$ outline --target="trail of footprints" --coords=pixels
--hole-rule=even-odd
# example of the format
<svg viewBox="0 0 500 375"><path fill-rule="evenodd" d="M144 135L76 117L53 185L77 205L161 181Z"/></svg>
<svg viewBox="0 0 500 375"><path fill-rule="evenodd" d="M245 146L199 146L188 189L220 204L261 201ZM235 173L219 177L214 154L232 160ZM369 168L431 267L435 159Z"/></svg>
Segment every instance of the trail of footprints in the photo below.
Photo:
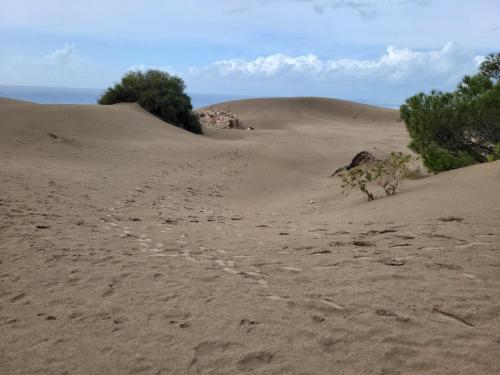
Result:
<svg viewBox="0 0 500 375"><path fill-rule="evenodd" d="M494 246L499 243L494 241L498 235L493 230L489 233L475 234L476 241L469 242L438 232L444 226L458 223L440 223L433 222L413 229L409 234L403 229L408 225L400 225L380 230L371 230L354 236L349 231L330 233L323 228L308 231L313 235L320 236L334 235L351 239L347 242L335 241L329 243L334 246L349 246L355 250L353 261L374 260L389 266L405 266L417 250L426 253L437 252L452 248L463 249L478 247ZM135 240L141 252L153 257L174 257L181 258L189 262L206 262L235 277L240 277L269 291L269 283L266 277L258 267L246 265L242 268L238 258L251 256L232 256L222 249L209 250L201 246L194 250L194 245L186 240L186 235L180 234L174 245L154 240L145 234L137 234L133 227L135 222L140 223L141 219L129 217L126 225L122 224L127 209L136 204L136 200L158 185L169 172L162 171L142 182L109 209L104 228L113 231L122 237ZM185 193L182 205L170 196L158 196L153 202L152 208L159 217L158 229L161 234L168 234L179 221L178 216L165 218L164 214L182 210L194 211L193 204L189 197L199 198L203 202L203 191L190 187ZM297 305L317 311L346 312L346 307L328 299L305 298L299 301L294 301L287 297L268 293L266 298L272 301L282 301L290 306ZM214 225L223 224L228 220L242 220L236 214L231 217L216 214L214 210L202 208L197 210L205 216L203 221ZM382 253L377 250L381 244L393 251L403 251L404 257L381 257ZM462 271L462 269L453 265L436 262L431 262L428 266L451 271ZM451 313L435 310L431 311L457 323L468 325ZM183 225L200 223L201 217L193 214L183 219ZM302 267L284 266L280 269L285 272L296 273L303 272ZM313 251L312 246L304 246L304 250L310 248L312 255L330 255L330 250ZM420 242L431 242L431 246L421 246L417 248L414 241L418 238ZM337 265L314 266L314 270L327 269L339 266ZM209 196L216 197L221 194L217 190L208 192ZM377 315L387 316L386 310L378 310ZM464 277L475 279L474 275L463 273ZM389 311L391 317L398 315ZM446 246L435 246L437 242ZM368 249L374 249L369 254ZM426 240L422 241L423 236Z"/></svg>
<svg viewBox="0 0 500 375"><path fill-rule="evenodd" d="M181 234L174 246L170 245L167 247L164 242L156 241L144 234L139 234L133 228L133 222L141 222L139 218L131 217L124 219L126 209L138 203L136 200L161 182L164 177L168 175L168 171L161 171L137 185L135 189L124 196L119 200L115 202L115 206L108 208L109 212L106 217L101 219L105 224L102 228L114 232L122 238L130 238L136 241L141 251L149 256L162 257L175 257L184 259L191 262L209 262L217 266L221 271L250 280L264 288L269 286L263 274L255 267L247 271L239 270L236 265L235 260L228 260L227 251L219 249L214 251L217 256L206 255L204 247L198 247L198 252L186 248L189 244L186 240L186 236ZM161 218L167 209L174 210L177 202L171 197L160 196L153 203L152 207ZM227 219L221 215L214 215L214 211L201 208L200 212L207 214L207 222L213 222L220 224L224 224L226 220L238 221L242 218L234 214ZM172 230L174 225L178 224L178 218L174 219L162 219L163 223L158 224L159 232L165 234ZM188 188L187 193L195 196L202 194L198 189ZM199 220L197 216L191 214L189 222L198 224ZM217 197L221 193L209 191L208 195ZM164 203L167 199L171 200L171 205ZM122 225L125 220L129 225ZM194 209L185 206L184 209Z"/></svg>

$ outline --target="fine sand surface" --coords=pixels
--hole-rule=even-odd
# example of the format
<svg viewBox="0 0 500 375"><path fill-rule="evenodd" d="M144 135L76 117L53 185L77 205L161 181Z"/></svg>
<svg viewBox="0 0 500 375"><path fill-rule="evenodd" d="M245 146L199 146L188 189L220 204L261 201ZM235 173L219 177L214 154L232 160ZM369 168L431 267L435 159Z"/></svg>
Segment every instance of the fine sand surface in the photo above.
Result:
<svg viewBox="0 0 500 375"><path fill-rule="evenodd" d="M347 198L340 194L339 180L328 175L363 149L382 157L391 151L405 151L409 139L396 111L327 99L300 98L238 101L217 106L236 113L256 131L207 129L205 136L197 136L164 123L134 105L96 106L37 105L0 99L0 374L345 374L500 374L500 162L485 164L406 182L400 195L369 202L357 191Z"/></svg>

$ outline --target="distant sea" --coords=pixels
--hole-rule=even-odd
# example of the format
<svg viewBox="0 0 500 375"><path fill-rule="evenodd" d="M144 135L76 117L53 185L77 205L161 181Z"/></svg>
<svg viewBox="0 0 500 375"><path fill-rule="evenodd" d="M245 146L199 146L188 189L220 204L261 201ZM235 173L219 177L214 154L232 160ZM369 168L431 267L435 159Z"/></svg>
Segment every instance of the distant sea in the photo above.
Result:
<svg viewBox="0 0 500 375"><path fill-rule="evenodd" d="M96 104L98 99L104 91L103 89L69 88L50 87L28 86L22 86L0 85L0 97L29 101L41 104ZM241 95L210 94L208 93L188 93L191 97L194 109L201 108L206 106L223 102L242 99L255 98L255 96ZM354 101L366 104L389 108L399 108L400 103L369 100L363 100L349 99Z"/></svg>
<svg viewBox="0 0 500 375"><path fill-rule="evenodd" d="M4 97L13 99L29 101L41 104L96 104L98 99L103 93L104 89L68 88L49 87L27 86L20 86L0 85L0 97ZM251 96L239 95L206 94L204 93L189 93L194 108L201 108L210 105L233 100L251 98Z"/></svg>

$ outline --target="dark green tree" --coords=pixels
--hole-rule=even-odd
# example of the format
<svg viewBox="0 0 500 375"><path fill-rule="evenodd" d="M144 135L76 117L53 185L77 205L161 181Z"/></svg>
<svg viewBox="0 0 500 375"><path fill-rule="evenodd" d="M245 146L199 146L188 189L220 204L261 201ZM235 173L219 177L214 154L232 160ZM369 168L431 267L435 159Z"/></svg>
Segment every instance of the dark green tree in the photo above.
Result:
<svg viewBox="0 0 500 375"><path fill-rule="evenodd" d="M495 159L500 141L500 82L497 78L500 74L500 66L495 67L495 56L500 56L491 54L481 66L480 73L473 76L465 76L454 92L448 93L433 91L429 94L420 93L406 100L405 104L400 109L401 117L405 122L411 138L410 148L422 156L425 165L430 171L437 172L462 167Z"/></svg>
<svg viewBox="0 0 500 375"><path fill-rule="evenodd" d="M485 60L481 63L480 70L483 74L490 78L498 81L500 78L500 52L492 53L487 56Z"/></svg>
<svg viewBox="0 0 500 375"><path fill-rule="evenodd" d="M197 134L202 134L202 127L197 117L192 110L191 98L185 92L185 85L182 79L159 70L147 70L146 72L136 71L126 73L122 78L121 82L112 87L108 88L97 103L106 105L124 102L136 102L143 108L154 115L167 122L184 129Z"/></svg>

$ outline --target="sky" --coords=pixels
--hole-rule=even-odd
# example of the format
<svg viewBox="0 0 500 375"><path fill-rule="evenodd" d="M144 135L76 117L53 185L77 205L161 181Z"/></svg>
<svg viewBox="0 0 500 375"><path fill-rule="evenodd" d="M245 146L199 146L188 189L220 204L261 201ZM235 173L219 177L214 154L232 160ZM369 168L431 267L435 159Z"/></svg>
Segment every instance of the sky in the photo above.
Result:
<svg viewBox="0 0 500 375"><path fill-rule="evenodd" d="M357 100L401 101L417 92L434 89L449 90L454 88L464 74L473 74L484 56L500 49L500 0L186 0L31 0L0 0L0 84L61 87L104 88L117 82L126 71L151 68L163 69L184 79L190 92L262 96L325 96Z"/></svg>

